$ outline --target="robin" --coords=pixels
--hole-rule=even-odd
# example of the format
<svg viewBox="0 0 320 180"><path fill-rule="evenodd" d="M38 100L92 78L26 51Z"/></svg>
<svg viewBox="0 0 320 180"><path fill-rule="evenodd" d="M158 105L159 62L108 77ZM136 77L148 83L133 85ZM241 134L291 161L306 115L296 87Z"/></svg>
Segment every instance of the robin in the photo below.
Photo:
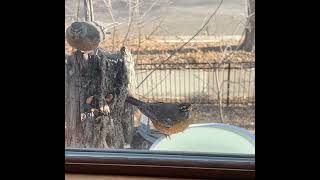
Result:
<svg viewBox="0 0 320 180"><path fill-rule="evenodd" d="M107 30L104 26L100 25L102 23L94 22L74 22L67 28L66 33L66 37L68 44L74 48L79 50L82 51L91 51L96 49L100 44L102 42L106 39L107 35L110 35L110 32L107 32ZM110 24L107 26L113 26L118 23L112 23L114 24Z"/></svg>
<svg viewBox="0 0 320 180"><path fill-rule="evenodd" d="M183 103L185 104L161 103L163 102L157 103L147 103L130 96L126 97L126 102L131 104L135 106L145 115L151 120L155 128L157 129L167 136L181 132L185 130L192 122L190 116L191 104Z"/></svg>

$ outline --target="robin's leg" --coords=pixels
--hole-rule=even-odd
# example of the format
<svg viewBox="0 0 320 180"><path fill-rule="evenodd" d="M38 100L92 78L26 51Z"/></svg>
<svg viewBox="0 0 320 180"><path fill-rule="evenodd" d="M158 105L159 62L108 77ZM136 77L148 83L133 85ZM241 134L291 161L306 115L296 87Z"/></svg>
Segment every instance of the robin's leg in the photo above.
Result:
<svg viewBox="0 0 320 180"><path fill-rule="evenodd" d="M170 135L164 134L167 139L168 137L171 141Z"/></svg>

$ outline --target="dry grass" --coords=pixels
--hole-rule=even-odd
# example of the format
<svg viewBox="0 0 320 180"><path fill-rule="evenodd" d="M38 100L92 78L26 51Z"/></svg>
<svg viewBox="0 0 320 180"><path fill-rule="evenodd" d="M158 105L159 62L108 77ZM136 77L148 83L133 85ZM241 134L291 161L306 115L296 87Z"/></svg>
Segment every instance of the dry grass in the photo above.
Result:
<svg viewBox="0 0 320 180"><path fill-rule="evenodd" d="M247 106L243 107L224 107L223 110L224 118L224 122L222 123L238 126L244 128L253 132L255 131L255 107L253 106ZM221 123L219 114L217 106L213 105L197 104L199 105L195 105L194 109L192 112L192 118L194 119L194 123Z"/></svg>
<svg viewBox="0 0 320 180"><path fill-rule="evenodd" d="M173 62L175 63L180 62L189 63L215 61L222 59L225 54L221 51L220 47L232 46L235 47L238 42L234 40L227 40L229 41L211 42L203 42L191 43L185 46L181 51L171 58L168 62ZM153 63L160 62L164 60L183 43L176 43L159 41L158 39L145 39L145 38L141 40L140 47L138 39L132 39L128 41L127 46L131 51L135 55L139 54L138 61L140 63ZM229 51L233 53L231 53L228 59L235 61L255 61L255 54L242 51ZM107 50L112 50L112 43L109 38L108 40L102 43L100 47ZM120 49L122 45L122 39L118 37L115 42L116 49ZM66 41L65 46L66 54L70 54L72 49ZM134 56L136 61L137 56Z"/></svg>

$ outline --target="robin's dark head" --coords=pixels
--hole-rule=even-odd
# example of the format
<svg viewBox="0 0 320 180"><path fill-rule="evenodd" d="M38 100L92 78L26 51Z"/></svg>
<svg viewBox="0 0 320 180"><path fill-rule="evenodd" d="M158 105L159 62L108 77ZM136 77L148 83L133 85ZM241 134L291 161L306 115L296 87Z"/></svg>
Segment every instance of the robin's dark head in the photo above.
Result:
<svg viewBox="0 0 320 180"><path fill-rule="evenodd" d="M70 28L71 32L76 33L81 33L83 26L82 28L82 23L80 22L73 22L70 27L72 28Z"/></svg>
<svg viewBox="0 0 320 180"><path fill-rule="evenodd" d="M79 38L83 37L86 33L86 26L81 22L73 22L70 27L70 34L71 34L73 38Z"/></svg>

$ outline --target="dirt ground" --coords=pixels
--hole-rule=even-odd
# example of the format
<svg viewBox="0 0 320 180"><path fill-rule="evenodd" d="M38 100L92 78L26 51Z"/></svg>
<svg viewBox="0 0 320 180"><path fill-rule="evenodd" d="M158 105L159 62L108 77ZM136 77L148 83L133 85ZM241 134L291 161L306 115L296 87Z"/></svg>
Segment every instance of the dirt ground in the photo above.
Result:
<svg viewBox="0 0 320 180"><path fill-rule="evenodd" d="M194 114L194 123L224 123L239 126L248 130L255 132L255 107L253 106L249 106L237 107L233 106L229 107L224 107L223 110L224 119L222 122L219 114L219 110L218 106L214 105L196 105L193 112Z"/></svg>

